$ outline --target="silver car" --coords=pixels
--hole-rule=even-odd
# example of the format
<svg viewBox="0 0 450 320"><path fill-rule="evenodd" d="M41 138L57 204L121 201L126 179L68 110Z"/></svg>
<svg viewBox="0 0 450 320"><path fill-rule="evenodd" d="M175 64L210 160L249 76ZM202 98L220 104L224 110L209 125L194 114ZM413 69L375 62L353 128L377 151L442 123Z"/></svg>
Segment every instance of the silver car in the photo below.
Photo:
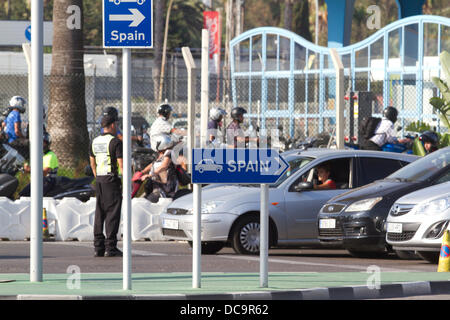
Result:
<svg viewBox="0 0 450 320"><path fill-rule="evenodd" d="M291 166L282 177L269 188L269 246L320 246L317 237L317 215L323 204L333 197L376 180L381 179L418 158L412 155L376 151L317 149L309 149L305 151L293 150L281 154ZM242 254L257 254L259 250L259 234L260 190L259 185L245 185L212 185L202 190L202 216L201 220L202 254L214 254L227 245L231 245L235 252ZM190 194L174 200L160 216L163 236L167 239L192 241L193 232L193 198ZM325 162L331 166L331 176L338 188L330 190L315 190L312 183L317 177L317 167Z"/></svg>
<svg viewBox="0 0 450 320"><path fill-rule="evenodd" d="M415 251L423 259L433 263L438 262L443 235L449 224L450 218L450 182L446 182L413 192L402 197L395 202L390 211L386 223L386 235L387 243L391 245L394 250L403 252L408 251Z"/></svg>

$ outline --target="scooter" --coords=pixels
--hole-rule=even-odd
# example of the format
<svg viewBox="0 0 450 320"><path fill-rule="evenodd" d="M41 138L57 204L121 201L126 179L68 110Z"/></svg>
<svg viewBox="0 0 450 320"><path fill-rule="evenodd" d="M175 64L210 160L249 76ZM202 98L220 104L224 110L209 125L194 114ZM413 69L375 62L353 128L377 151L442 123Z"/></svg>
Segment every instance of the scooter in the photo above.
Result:
<svg viewBox="0 0 450 320"><path fill-rule="evenodd" d="M387 143L382 146L382 151L392 152L401 153L413 154L413 149L414 139L419 139L415 137L410 135L406 135L405 137L411 139L411 142L405 143L406 144L396 143Z"/></svg>
<svg viewBox="0 0 450 320"><path fill-rule="evenodd" d="M18 188L19 182L15 176L23 167L25 159L21 156L17 150L6 144L0 144L0 197L8 197L9 199L14 200L14 194ZM55 199L61 199L67 197L74 197L84 202L88 201L91 197L95 197L95 190L91 184L94 179L93 175L76 179L60 176L53 178L50 184L47 184L46 192L44 194L45 197L52 197ZM19 195L24 197L29 195L29 186L26 186L20 193Z"/></svg>
<svg viewBox="0 0 450 320"><path fill-rule="evenodd" d="M6 144L0 144L0 196L7 197L13 200L12 196L17 188L19 183L15 175L23 166L25 160L15 149L10 146Z"/></svg>

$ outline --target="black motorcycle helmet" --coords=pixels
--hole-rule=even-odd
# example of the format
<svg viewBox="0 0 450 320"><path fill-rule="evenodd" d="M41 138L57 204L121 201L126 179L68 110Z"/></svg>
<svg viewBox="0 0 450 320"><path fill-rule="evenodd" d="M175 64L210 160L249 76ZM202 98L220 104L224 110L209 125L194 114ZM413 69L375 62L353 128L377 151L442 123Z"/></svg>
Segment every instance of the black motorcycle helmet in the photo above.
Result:
<svg viewBox="0 0 450 320"><path fill-rule="evenodd" d="M231 117L233 120L237 120L239 121L240 116L248 112L244 108L240 107L236 107L231 110Z"/></svg>
<svg viewBox="0 0 450 320"><path fill-rule="evenodd" d="M383 114L384 116L385 117L394 123L397 121L398 111L395 107L389 106L384 110Z"/></svg>
<svg viewBox="0 0 450 320"><path fill-rule="evenodd" d="M103 116L109 116L113 118L115 122L116 121L119 121L119 114L118 110L114 107L113 106L109 106L103 110Z"/></svg>
<svg viewBox="0 0 450 320"><path fill-rule="evenodd" d="M49 133L48 132L44 132L43 135L43 142L46 142L49 147L51 143L51 137Z"/></svg>
<svg viewBox="0 0 450 320"><path fill-rule="evenodd" d="M428 130L427 130L420 135L419 140L423 143L431 143L432 145L432 151L435 151L438 147L439 140L439 136L435 132Z"/></svg>
<svg viewBox="0 0 450 320"><path fill-rule="evenodd" d="M173 111L173 107L166 103L159 105L157 110L158 114L163 116L164 118L168 119L168 116L169 118L171 112Z"/></svg>

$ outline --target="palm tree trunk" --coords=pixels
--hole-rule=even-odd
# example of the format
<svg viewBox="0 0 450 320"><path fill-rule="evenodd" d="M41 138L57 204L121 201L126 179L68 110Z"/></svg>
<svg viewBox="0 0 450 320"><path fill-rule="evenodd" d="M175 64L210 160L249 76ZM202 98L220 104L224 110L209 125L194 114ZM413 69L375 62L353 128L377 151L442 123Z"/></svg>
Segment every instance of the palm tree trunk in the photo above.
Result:
<svg viewBox="0 0 450 320"><path fill-rule="evenodd" d="M284 28L288 30L292 30L292 14L293 0L285 0L284 3Z"/></svg>
<svg viewBox="0 0 450 320"><path fill-rule="evenodd" d="M52 139L51 149L58 155L60 167L75 168L82 161L87 161L89 141L87 129L85 94L85 85L83 39L83 5L82 0L54 0L53 15L53 44L50 86L50 102L48 114L48 129Z"/></svg>

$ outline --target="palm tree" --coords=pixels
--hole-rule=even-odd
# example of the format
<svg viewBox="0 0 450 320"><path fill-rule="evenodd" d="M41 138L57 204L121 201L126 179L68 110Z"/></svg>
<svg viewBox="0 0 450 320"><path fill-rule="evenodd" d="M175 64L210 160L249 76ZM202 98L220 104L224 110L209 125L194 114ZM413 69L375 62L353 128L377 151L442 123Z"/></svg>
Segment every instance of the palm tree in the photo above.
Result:
<svg viewBox="0 0 450 320"><path fill-rule="evenodd" d="M292 14L293 0L285 0L284 3L284 28L288 30L292 30Z"/></svg>
<svg viewBox="0 0 450 320"><path fill-rule="evenodd" d="M66 167L75 168L83 160L87 160L89 141L87 129L85 94L85 86L83 54L83 5L82 0L55 0L53 10L53 41L52 62L50 82L50 101L48 115L48 129L52 139L52 148L58 156L60 167Z"/></svg>

